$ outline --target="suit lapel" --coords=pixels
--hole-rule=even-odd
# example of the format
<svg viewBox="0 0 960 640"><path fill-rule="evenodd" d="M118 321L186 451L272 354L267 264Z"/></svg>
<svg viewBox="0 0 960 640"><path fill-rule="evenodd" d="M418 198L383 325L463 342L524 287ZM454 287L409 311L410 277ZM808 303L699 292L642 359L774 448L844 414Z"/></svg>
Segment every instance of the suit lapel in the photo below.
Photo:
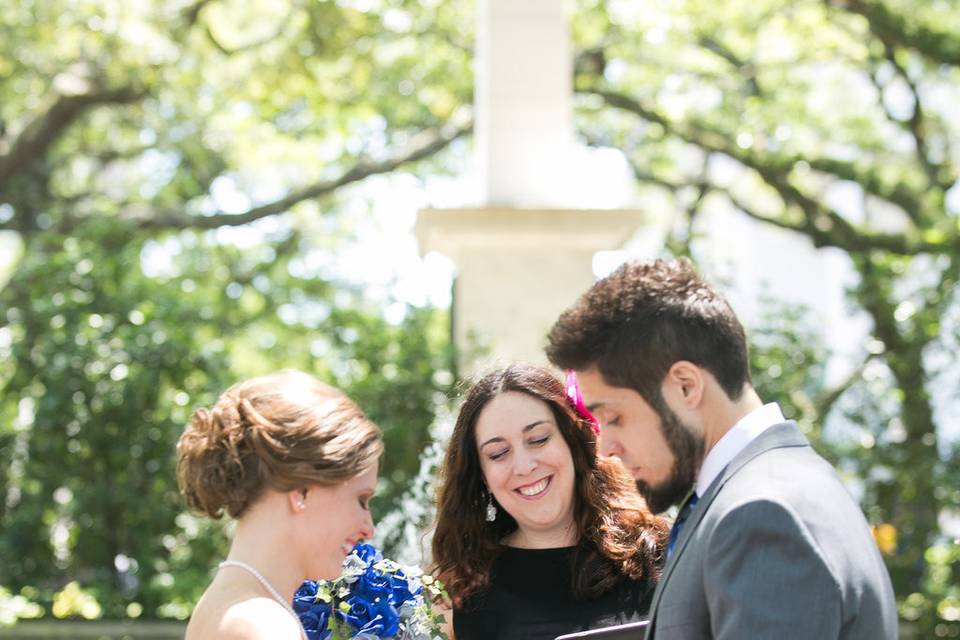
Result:
<svg viewBox="0 0 960 640"><path fill-rule="evenodd" d="M735 457L711 484L705 494L691 510L676 542L674 551L664 567L660 580L655 590L651 605L651 629L646 638L652 638L656 623L656 614L664 588L678 562L692 535L721 489L745 464L760 454L773 449L796 446L808 446L809 442L793 421L772 425L751 442Z"/></svg>

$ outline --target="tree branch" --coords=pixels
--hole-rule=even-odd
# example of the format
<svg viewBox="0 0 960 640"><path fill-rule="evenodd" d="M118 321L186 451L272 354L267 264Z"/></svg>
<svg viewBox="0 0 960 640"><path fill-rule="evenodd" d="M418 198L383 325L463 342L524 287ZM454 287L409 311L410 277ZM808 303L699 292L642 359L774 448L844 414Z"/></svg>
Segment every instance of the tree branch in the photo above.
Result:
<svg viewBox="0 0 960 640"><path fill-rule="evenodd" d="M189 28L193 26L197 21L201 12L213 0L198 0L198 1L182 10L182 14L184 25Z"/></svg>
<svg viewBox="0 0 960 640"><path fill-rule="evenodd" d="M900 208L909 219L916 220L916 214L923 208L924 194L914 190L904 181L897 181L893 184L883 179L872 169L853 162L828 158L787 157L767 160L775 162L786 171L801 160L807 163L811 168L839 179L858 183L868 193ZM668 121L666 117L651 109L645 108L632 98L613 92L591 88L579 91L580 93L598 95L609 105L631 112L648 121L657 123L677 135L677 127ZM691 135L696 134L697 141L687 141L738 159L746 154L728 143L727 136L695 125L691 130Z"/></svg>
<svg viewBox="0 0 960 640"><path fill-rule="evenodd" d="M700 35L697 42L705 49L716 55L724 60L737 70L747 84L748 91L748 95L761 96L763 93L758 83L757 78L756 70L752 62L742 59L738 56L730 49L716 38L710 35Z"/></svg>
<svg viewBox="0 0 960 640"><path fill-rule="evenodd" d="M901 180L891 184L880 177L872 168L849 161L830 158L804 158L811 168L819 172L839 179L857 183L868 194L890 203L899 207L908 218L918 224L921 216L919 214L923 207L923 194L911 188L906 182ZM802 159L798 157L789 161L791 166Z"/></svg>
<svg viewBox="0 0 960 640"><path fill-rule="evenodd" d="M12 144L9 152L0 156L0 193L2 193L10 179L24 172L45 155L48 149L61 133L91 108L103 104L123 104L138 101L145 96L146 92L136 90L130 87L96 91L75 95L59 95L50 108L30 122L17 137Z"/></svg>
<svg viewBox="0 0 960 640"><path fill-rule="evenodd" d="M204 24L204 30L207 38L219 51L228 56L253 50L274 41L285 33L292 19L297 6L290 10L274 32L271 34L245 44L234 47L228 47L219 40L214 33L209 24Z"/></svg>
<svg viewBox="0 0 960 640"><path fill-rule="evenodd" d="M824 232L820 231L813 225L802 222L791 222L783 217L773 216L762 214L726 189L718 189L736 208L749 217L760 222L783 229L806 235L812 239L817 246L824 246L828 244L829 239Z"/></svg>
<svg viewBox="0 0 960 640"><path fill-rule="evenodd" d="M823 390L812 402L816 415L816 419L822 423L826 420L826 416L832 409L841 396L862 378L865 370L870 361L876 357L875 354L868 354L864 359L850 374L845 380L832 388Z"/></svg>
<svg viewBox="0 0 960 640"><path fill-rule="evenodd" d="M906 233L898 234L866 231L855 227L841 215L821 202L803 193L789 181L789 174L797 159L764 157L732 145L726 135L695 124L682 125L672 122L661 114L622 94L606 90L592 89L587 92L600 97L609 105L634 114L647 121L657 123L673 135L688 143L709 151L725 154L756 172L772 188L777 192L786 204L796 206L805 218L804 224L796 224L763 217L768 222L806 233L819 246L834 246L850 252L859 252L878 249L901 255L914 255L920 253L946 253L960 251L960 237L954 234L944 241L928 241L920 233Z"/></svg>
<svg viewBox="0 0 960 640"><path fill-rule="evenodd" d="M409 149L390 158L376 162L360 162L337 178L319 181L312 185L296 191L273 202L253 208L243 213L231 214L220 212L207 216L192 216L179 210L153 211L128 211L120 214L134 221L137 227L143 229L167 229L196 228L209 229L225 226L238 226L287 211L297 203L326 195L345 185L360 181L373 175L388 173L403 165L429 157L443 149L455 140L472 131L472 123L460 126L446 126L433 132L423 132Z"/></svg>
<svg viewBox="0 0 960 640"><path fill-rule="evenodd" d="M897 61L894 43L883 41L886 60L891 64L908 88L914 101L914 109L908 122L905 126L914 139L916 156L924 171L930 183L945 191L950 188L952 181L946 181L941 180L942 173L949 173L949 169L945 166L937 165L930 159L929 148L927 141L928 125L918 89L916 85L905 68ZM949 152L944 155L946 159L950 157ZM900 120L901 125L905 124Z"/></svg>
<svg viewBox="0 0 960 640"><path fill-rule="evenodd" d="M936 31L925 26L916 24L905 16L896 14L885 5L882 0L826 0L833 5L864 17L869 25L870 31L883 41L916 51L937 63L956 66L960 65L960 39L951 33Z"/></svg>
<svg viewBox="0 0 960 640"><path fill-rule="evenodd" d="M680 255L692 258L692 246L697 216L706 197L711 191L711 186L708 179L708 173L710 157L710 153L704 153L699 177L695 184L691 185L695 191L694 199L683 207L686 220L684 234L681 238L679 233L671 233L666 242L667 247L676 255Z"/></svg>

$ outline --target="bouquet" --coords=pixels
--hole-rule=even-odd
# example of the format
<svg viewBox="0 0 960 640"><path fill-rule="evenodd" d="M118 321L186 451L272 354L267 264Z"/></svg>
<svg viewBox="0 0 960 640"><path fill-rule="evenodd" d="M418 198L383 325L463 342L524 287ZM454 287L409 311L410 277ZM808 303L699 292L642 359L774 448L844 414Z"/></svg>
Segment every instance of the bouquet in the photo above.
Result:
<svg viewBox="0 0 960 640"><path fill-rule="evenodd" d="M432 602L446 597L441 584L415 567L406 567L383 557L380 551L367 543L358 543L345 560L340 577L332 581L306 581L295 594L293 606L310 640L448 640L440 627L443 617L433 610Z"/></svg>

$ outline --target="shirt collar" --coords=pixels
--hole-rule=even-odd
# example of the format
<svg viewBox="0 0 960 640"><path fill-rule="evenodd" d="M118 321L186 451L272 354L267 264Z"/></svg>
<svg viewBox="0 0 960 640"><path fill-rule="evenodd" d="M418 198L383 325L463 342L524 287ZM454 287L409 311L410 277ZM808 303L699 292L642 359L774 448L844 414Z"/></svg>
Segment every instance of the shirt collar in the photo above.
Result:
<svg viewBox="0 0 960 640"><path fill-rule="evenodd" d="M786 421L777 403L769 403L752 411L740 419L713 447L705 457L696 482L696 495L702 496L727 465L753 440L771 426Z"/></svg>

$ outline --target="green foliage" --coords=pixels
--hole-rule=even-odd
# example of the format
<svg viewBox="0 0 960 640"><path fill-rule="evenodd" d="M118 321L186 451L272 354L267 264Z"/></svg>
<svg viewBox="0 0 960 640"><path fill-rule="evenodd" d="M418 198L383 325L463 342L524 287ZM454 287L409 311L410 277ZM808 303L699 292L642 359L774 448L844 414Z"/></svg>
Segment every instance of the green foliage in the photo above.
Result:
<svg viewBox="0 0 960 640"><path fill-rule="evenodd" d="M24 249L0 288L0 580L14 591L28 584L47 611L71 580L98 602L105 617L186 617L226 547L223 527L183 513L174 476L174 445L193 407L208 404L232 381L283 367L304 369L343 388L383 427L387 446L376 513L383 511L416 472L436 404L452 382L446 314L368 296L359 286L343 282L337 254L354 236L364 192L346 187L414 161L443 173L448 163L432 157L466 129L443 129L471 95L469 10L463 3L201 0L195 3L35 2L17 0L0 11L0 235L14 233Z"/></svg>
<svg viewBox="0 0 960 640"><path fill-rule="evenodd" d="M383 471L387 500L417 469L417 453L424 442L437 397L447 391L442 316L413 308L396 327L362 307L362 300L348 289L317 278L290 277L288 263L266 244L257 251L238 252L187 232L181 239L190 249L178 253L177 274L162 278L145 276L140 266L145 243L120 225L84 225L74 235L31 248L3 294L4 326L12 344L4 360L4 414L15 416L4 453L9 466L0 541L5 583L17 589L27 583L41 588L43 604L72 575L91 589L108 617L123 617L130 602L138 602L150 616L188 614L189 608L161 608L177 601L193 602L209 578L209 568L225 551L220 529L183 514L175 482L173 449L193 406L212 404L219 392L237 378L288 365L310 371L346 389L384 428L389 452Z"/></svg>
<svg viewBox="0 0 960 640"><path fill-rule="evenodd" d="M752 380L761 398L768 402L777 402L788 419L795 420L820 451L830 458L830 453L823 441L816 404L825 392L824 377L828 353L823 343L823 337L811 323L809 310L802 306L783 303L767 295L759 301L763 311L753 327L749 329Z"/></svg>
<svg viewBox="0 0 960 640"><path fill-rule="evenodd" d="M175 530L174 518L181 507L175 484L172 452L192 405L211 402L213 391L229 380L223 342L207 341L194 325L204 302L203 292L184 288L186 277L160 287L139 273L139 246L109 224L97 229L30 248L14 279L3 292L4 328L13 337L4 384L4 406L9 414L17 407L1 545L6 582L18 588L26 583L54 590L68 573L99 587L102 601L113 591L157 605L163 597L147 588L159 571L164 537ZM114 569L116 557L130 558L134 571Z"/></svg>
<svg viewBox="0 0 960 640"><path fill-rule="evenodd" d="M0 587L0 628L15 625L19 619L37 618L43 615L43 610L40 606L33 602L22 593L14 595L10 593L7 589Z"/></svg>

